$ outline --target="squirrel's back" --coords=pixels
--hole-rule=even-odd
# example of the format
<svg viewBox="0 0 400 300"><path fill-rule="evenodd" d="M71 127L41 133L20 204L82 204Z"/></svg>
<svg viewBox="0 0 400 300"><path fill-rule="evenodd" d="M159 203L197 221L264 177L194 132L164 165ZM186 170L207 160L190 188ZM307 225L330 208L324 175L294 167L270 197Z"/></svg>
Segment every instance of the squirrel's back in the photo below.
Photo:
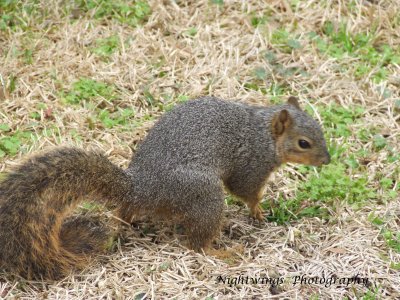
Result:
<svg viewBox="0 0 400 300"><path fill-rule="evenodd" d="M253 144L265 144L264 153L269 152L269 157L274 157L274 143L265 119L265 108L257 107L211 97L202 97L179 105L171 111L164 114L158 121L149 133L135 154L128 171L132 170L131 174L136 173L136 168L148 169L153 167L158 168L172 169L178 166L194 166L200 168L210 167L221 172L221 176L232 167L232 161L236 159L243 159L243 155L252 155Z"/></svg>

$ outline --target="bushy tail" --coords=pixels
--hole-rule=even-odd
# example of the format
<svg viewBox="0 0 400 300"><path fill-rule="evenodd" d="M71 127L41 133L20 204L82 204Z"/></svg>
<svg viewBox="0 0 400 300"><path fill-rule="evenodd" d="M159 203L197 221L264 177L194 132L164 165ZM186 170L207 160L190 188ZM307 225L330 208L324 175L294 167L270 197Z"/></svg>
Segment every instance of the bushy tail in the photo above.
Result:
<svg viewBox="0 0 400 300"><path fill-rule="evenodd" d="M105 157L96 153L89 153L73 148L62 148L40 155L34 156L10 173L5 179L0 182L0 270L16 273L26 278L41 278L56 279L66 275L74 268L83 267L87 262L85 254L89 252L99 244L105 238L100 230L94 229L96 225L83 217L71 218L65 218L83 197L92 197L97 200L125 205L132 188L129 177L123 170L113 164Z"/></svg>

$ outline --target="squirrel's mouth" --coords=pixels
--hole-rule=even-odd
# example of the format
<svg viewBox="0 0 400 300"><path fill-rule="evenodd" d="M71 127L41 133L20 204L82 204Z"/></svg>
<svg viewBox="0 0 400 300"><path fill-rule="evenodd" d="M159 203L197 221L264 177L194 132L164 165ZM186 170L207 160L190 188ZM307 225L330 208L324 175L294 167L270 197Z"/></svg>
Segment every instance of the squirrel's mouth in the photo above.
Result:
<svg viewBox="0 0 400 300"><path fill-rule="evenodd" d="M330 156L327 152L327 154L323 156L317 156L311 157L310 155L304 156L306 155L285 155L282 161L284 163L288 162L314 166L318 167L320 166L329 164L331 160Z"/></svg>
<svg viewBox="0 0 400 300"><path fill-rule="evenodd" d="M313 166L320 166L329 164L331 160L330 156L329 155L325 157L318 161L313 164Z"/></svg>

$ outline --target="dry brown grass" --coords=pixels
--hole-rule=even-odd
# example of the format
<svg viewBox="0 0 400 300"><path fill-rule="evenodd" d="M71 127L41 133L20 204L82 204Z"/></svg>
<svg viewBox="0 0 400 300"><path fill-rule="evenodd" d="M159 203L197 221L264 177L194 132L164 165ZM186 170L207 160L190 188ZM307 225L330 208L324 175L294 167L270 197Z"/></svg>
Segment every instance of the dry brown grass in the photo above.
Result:
<svg viewBox="0 0 400 300"><path fill-rule="evenodd" d="M270 87L276 84L285 86L284 95L293 94L300 96L303 107L307 102L318 108L334 103L350 109L357 104L366 108L363 123L352 126L353 134L346 141L351 152L364 148L371 149L372 142L361 143L354 132L372 125L380 129L395 151L399 152L399 114L394 101L399 98L400 68L397 63L386 66L388 77L378 84L372 80L373 71L359 78L354 77L354 57L345 57L340 60L320 54L312 44L287 52L269 42L274 31L282 26L302 36L311 31L318 31L327 19L335 23L347 21L349 30L353 33L369 31L374 24L378 36L377 41L397 48L400 44L399 2L395 0L379 1L357 0L351 11L346 0L306 1L226 1L222 7L206 1L167 1L150 1L152 14L142 27L134 28L112 20L96 21L87 16L73 21L61 13L64 1L39 1L38 7L48 7L53 13L39 24L30 24L30 30L0 31L0 74L8 87L10 76L17 76L17 87L11 94L7 86L0 95L0 123L8 123L13 130L31 130L37 138L22 146L16 157L6 156L0 160L0 172L10 168L22 156L51 146L71 144L88 149L100 149L119 165L126 166L135 146L163 111L158 105L149 106L144 96L148 92L162 103L175 103L179 95L194 97L210 94L224 98L240 99L252 103L267 104L272 94ZM224 259L193 253L182 246L183 237L171 226L156 223L155 227L146 221L133 230L124 230L124 242L118 242L116 252L97 259L81 273L75 272L60 282L31 282L0 276L0 298L42 299L195 299L199 298L220 299L232 298L249 299L271 298L278 299L342 299L346 297L350 299L400 299L400 272L389 264L400 264L400 254L385 243L378 227L371 224L368 215L372 212L388 221L387 225L395 234L400 232L400 200L398 196L390 201L376 201L358 210L342 203L333 208L329 222L316 218L306 218L283 225L272 223L259 224L247 218L247 210L234 205L227 207L225 227L216 245L237 253ZM93 107L82 105L64 105L59 92L68 90L79 77L87 77L115 85L118 97L114 102L95 100L96 105L111 109L115 107L134 108L137 112L132 121L150 115L140 126L125 131L119 127L105 128L99 123L88 127L88 119L93 113ZM303 274L307 276L368 277L372 284L368 287L356 284L347 286L291 285L292 277ZM301 178L294 166L287 166L276 173L267 192L267 198L275 198L278 194L293 195ZM399 174L399 162L386 163L387 151L379 151L370 156L365 170L373 185L379 186L375 174L380 173L388 177ZM286 281L276 289L267 284L248 284L232 285L216 283L218 276L283 277ZM91 52L97 39L117 35L122 46L106 60ZM275 63L287 67L297 67L307 72L307 76L296 74L282 77L264 57L265 51L275 51ZM260 67L270 71L260 85L267 89L267 96L244 85L254 81L254 70ZM251 24L251 12L259 16L266 11L273 12L265 24L255 29ZM32 64L26 64L23 57L14 51L33 50ZM36 109L39 103L45 103L52 117L46 118L46 110ZM185 32L190 28L197 28L197 33L193 38ZM40 120L34 120L30 113L40 111ZM368 290L376 292L377 296L368 298ZM334 142L343 143L344 138L336 137ZM384 89L391 91L390 95L383 95ZM49 135L42 134L45 129L50 131ZM400 183L397 177L393 189ZM165 71L164 78L157 75Z"/></svg>

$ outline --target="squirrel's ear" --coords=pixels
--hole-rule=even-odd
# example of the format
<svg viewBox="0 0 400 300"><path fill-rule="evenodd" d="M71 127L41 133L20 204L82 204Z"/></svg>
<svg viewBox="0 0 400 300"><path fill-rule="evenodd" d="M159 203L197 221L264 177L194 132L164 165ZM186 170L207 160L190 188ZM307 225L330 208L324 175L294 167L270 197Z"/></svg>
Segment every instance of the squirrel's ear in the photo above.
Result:
<svg viewBox="0 0 400 300"><path fill-rule="evenodd" d="M290 116L289 112L285 109L278 112L274 115L274 116L272 120L272 134L276 137L280 136L281 135L291 126L292 122L291 116Z"/></svg>
<svg viewBox="0 0 400 300"><path fill-rule="evenodd" d="M298 102L298 98L293 96L290 96L288 99L287 103L295 107L300 110L301 109L299 104Z"/></svg>

